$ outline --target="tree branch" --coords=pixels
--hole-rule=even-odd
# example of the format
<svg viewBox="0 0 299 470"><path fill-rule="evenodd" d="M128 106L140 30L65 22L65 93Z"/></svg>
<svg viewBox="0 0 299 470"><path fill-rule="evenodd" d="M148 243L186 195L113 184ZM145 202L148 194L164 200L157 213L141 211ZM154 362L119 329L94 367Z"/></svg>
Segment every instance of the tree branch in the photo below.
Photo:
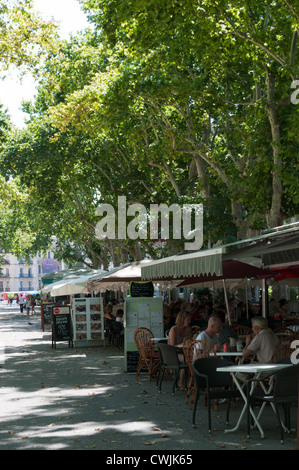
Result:
<svg viewBox="0 0 299 470"><path fill-rule="evenodd" d="M295 16L298 21L299 21L299 14L296 13L295 9L290 3L288 0L284 0L285 3L291 11L294 16Z"/></svg>
<svg viewBox="0 0 299 470"><path fill-rule="evenodd" d="M284 67L287 68L288 66L287 62L277 55L276 53L260 42L246 34L242 32L237 29L234 23L219 6L217 3L211 0L212 3L219 12L222 17L228 22L232 29L231 33L245 40L250 42L255 45L261 49L269 55L277 62ZM291 75L294 80L295 78L292 72L290 72Z"/></svg>

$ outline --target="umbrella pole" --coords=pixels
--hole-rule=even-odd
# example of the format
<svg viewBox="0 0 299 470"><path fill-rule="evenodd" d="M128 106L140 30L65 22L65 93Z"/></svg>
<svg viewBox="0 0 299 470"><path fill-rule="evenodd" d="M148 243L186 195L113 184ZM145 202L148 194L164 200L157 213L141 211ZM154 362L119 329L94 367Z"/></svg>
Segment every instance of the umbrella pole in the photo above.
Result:
<svg viewBox="0 0 299 470"><path fill-rule="evenodd" d="M215 284L213 280L212 284L213 298L213 304L215 308Z"/></svg>
<svg viewBox="0 0 299 470"><path fill-rule="evenodd" d="M297 450L299 450L299 407L298 405L297 418ZM299 398L299 377L298 379L298 400Z"/></svg>
<svg viewBox="0 0 299 470"><path fill-rule="evenodd" d="M245 279L245 294L246 310L246 316L247 320L249 318L248 303L248 280L246 276Z"/></svg>
<svg viewBox="0 0 299 470"><path fill-rule="evenodd" d="M227 314L229 325L231 325L231 319L230 314L228 301L226 287L225 279L223 279L223 283L224 293L225 301L227 312Z"/></svg>
<svg viewBox="0 0 299 470"><path fill-rule="evenodd" d="M262 279L262 315L265 319L266 317L266 291L267 287L266 283L266 279Z"/></svg>

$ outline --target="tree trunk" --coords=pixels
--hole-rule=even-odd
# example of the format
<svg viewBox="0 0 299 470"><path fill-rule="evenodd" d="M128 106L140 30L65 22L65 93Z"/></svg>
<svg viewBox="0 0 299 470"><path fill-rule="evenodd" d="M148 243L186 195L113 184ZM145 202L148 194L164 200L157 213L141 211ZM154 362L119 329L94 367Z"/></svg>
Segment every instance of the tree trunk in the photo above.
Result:
<svg viewBox="0 0 299 470"><path fill-rule="evenodd" d="M206 168L207 168L207 163L198 155L194 155L194 159L198 176L201 184L203 198L206 199L210 197L210 191Z"/></svg>
<svg viewBox="0 0 299 470"><path fill-rule="evenodd" d="M271 207L267 214L267 223L269 228L281 225L283 221L283 215L281 211L282 192L281 167L282 160L280 148L281 144L280 133L280 128L274 99L275 83L275 77L271 76L269 70L266 71L267 79L267 101L266 106L269 122L270 122L272 138L273 165L272 176L272 198Z"/></svg>

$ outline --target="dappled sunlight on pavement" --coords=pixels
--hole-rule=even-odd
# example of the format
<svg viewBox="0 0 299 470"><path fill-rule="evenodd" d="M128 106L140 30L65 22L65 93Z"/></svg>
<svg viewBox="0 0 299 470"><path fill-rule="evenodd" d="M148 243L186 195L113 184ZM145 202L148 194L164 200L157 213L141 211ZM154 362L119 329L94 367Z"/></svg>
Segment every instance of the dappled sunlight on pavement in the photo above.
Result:
<svg viewBox="0 0 299 470"><path fill-rule="evenodd" d="M174 450L178 451L204 449L276 449L287 450L296 446L296 437L294 433L286 436L284 447L280 446L275 417L265 427L266 439L261 440L258 433L253 431L251 440L246 440L246 422L239 432L228 435L223 432L226 427L225 418L226 404L220 405L218 411L213 411L212 421L215 427L212 434L207 433L207 409L203 406L204 395L201 396L198 408L196 430L192 426L192 411L185 402L186 394L181 391L171 394L172 380L165 380L162 394L158 393L155 379L149 382L147 374L141 374L137 383L135 374L125 374L123 351L111 347L69 348L67 343L58 343L56 349L51 348L51 331L41 331L39 314L31 318L32 326L19 313L7 314L0 311L0 333L5 332L5 360L0 366L0 423L0 449L95 450ZM236 407L231 409L231 424L235 423L242 405L237 403Z"/></svg>

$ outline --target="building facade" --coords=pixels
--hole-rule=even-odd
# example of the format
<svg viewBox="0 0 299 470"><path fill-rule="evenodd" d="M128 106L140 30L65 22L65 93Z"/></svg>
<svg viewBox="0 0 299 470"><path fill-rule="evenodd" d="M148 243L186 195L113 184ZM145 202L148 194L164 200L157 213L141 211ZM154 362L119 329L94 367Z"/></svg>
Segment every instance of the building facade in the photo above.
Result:
<svg viewBox="0 0 299 470"><path fill-rule="evenodd" d="M46 273L58 271L64 268L64 263L58 263L55 259L52 251L47 251L47 257L36 256L30 260L29 264L10 253L1 253L3 264L1 265L0 282L0 295L4 293L31 292L39 291L41 287L41 278Z"/></svg>

